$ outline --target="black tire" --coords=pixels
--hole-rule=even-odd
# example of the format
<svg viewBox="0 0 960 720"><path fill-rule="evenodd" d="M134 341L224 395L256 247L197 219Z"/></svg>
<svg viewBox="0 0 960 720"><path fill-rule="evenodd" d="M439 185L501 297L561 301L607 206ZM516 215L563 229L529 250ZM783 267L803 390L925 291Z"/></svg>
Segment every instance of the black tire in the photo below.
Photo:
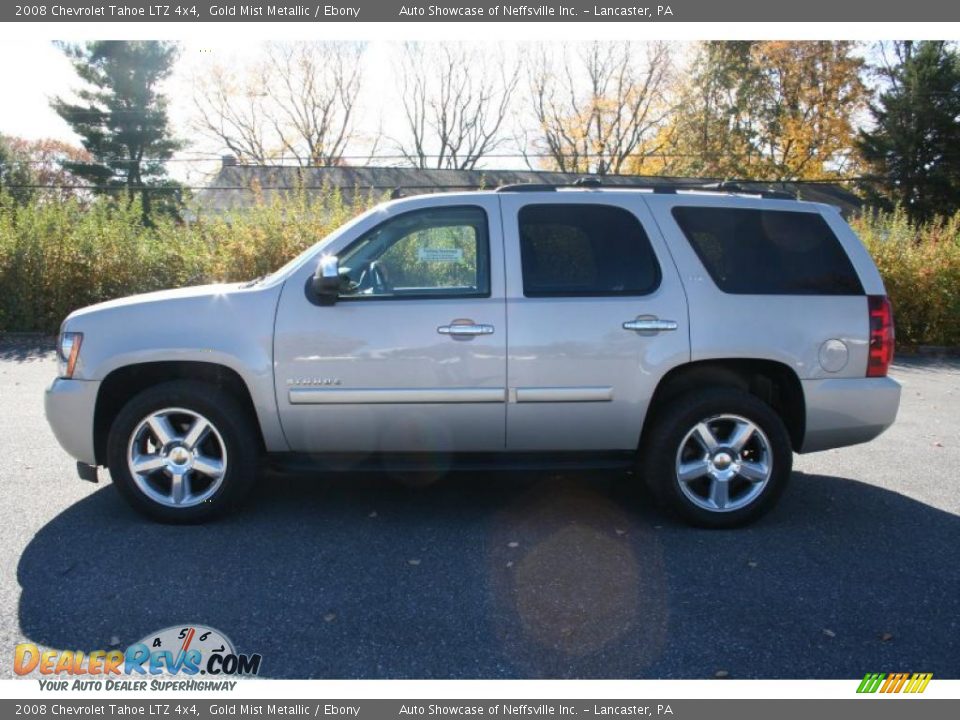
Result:
<svg viewBox="0 0 960 720"><path fill-rule="evenodd" d="M762 400L744 391L733 388L715 388L692 391L672 401L651 419L653 425L641 448L640 465L648 486L659 501L690 525L708 528L729 528L741 526L757 520L773 507L785 488L792 470L792 449L788 433L780 416ZM722 419L727 415L746 419L760 429L761 435L754 434L744 450L743 459L752 460L761 455L769 461L770 475L765 484L752 485L737 475L732 482L742 491L739 499L745 504L730 510L708 509L691 499L682 489L677 470L678 457L682 445L686 447L685 453L691 453L690 440L685 441L698 423L708 419L716 419L713 425L718 431L733 427L735 421ZM698 482L709 487L712 478L708 475L685 486L692 495L700 497ZM707 488L703 488L704 504L712 499ZM727 452L722 448L716 452Z"/></svg>
<svg viewBox="0 0 960 720"><path fill-rule="evenodd" d="M124 498L135 510L152 519L164 523L197 523L211 519L237 506L255 482L260 458L260 442L252 420L238 402L216 386L200 382L182 380L166 382L143 391L127 402L113 422L107 442L107 460L113 483ZM131 439L141 422L152 413L167 408L181 408L201 415L212 424L221 439L228 461L219 486L210 496L198 504L178 507L164 505L148 496L137 484L128 465L127 454Z"/></svg>

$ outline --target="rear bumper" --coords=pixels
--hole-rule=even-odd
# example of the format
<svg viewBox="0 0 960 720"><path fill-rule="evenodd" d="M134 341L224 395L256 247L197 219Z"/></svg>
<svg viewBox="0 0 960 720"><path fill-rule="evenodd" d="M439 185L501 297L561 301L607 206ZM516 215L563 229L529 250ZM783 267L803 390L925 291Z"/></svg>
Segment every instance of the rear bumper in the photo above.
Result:
<svg viewBox="0 0 960 720"><path fill-rule="evenodd" d="M805 453L858 444L874 439L894 423L899 408L901 387L899 383L889 377L879 378L842 378L801 381L806 402L806 427L804 439L800 452Z"/></svg>
<svg viewBox="0 0 960 720"><path fill-rule="evenodd" d="M80 462L90 465L96 465L94 445L94 415L97 395L100 382L57 378L47 389L45 395L45 412L47 420L56 438L65 451Z"/></svg>

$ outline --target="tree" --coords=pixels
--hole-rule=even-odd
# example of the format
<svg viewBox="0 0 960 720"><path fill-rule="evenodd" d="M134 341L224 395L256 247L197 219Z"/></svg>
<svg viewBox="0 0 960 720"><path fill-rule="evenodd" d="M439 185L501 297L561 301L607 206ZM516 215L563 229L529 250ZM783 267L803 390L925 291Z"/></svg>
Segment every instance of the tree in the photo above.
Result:
<svg viewBox="0 0 960 720"><path fill-rule="evenodd" d="M6 192L19 204L25 204L32 199L36 191L32 186L36 184L34 178L30 172L29 164L25 162L25 158L17 150L13 144L13 139L6 136L0 135L0 192Z"/></svg>
<svg viewBox="0 0 960 720"><path fill-rule="evenodd" d="M262 59L246 67L230 68L215 66L210 73L195 80L194 102L198 113L197 126L205 134L218 140L242 162L266 164L279 157L290 157L300 166L338 166L355 136L355 111L362 84L362 60L365 44L349 42L274 42L266 45Z"/></svg>
<svg viewBox="0 0 960 720"><path fill-rule="evenodd" d="M769 41L758 43L753 52L754 61L763 75L762 91L766 101L760 118L762 131L759 146L772 177L779 180L843 176L855 138L854 120L867 104L867 91L861 76L864 68L864 60L851 54L856 43L844 41L792 42Z"/></svg>
<svg viewBox="0 0 960 720"><path fill-rule="evenodd" d="M89 186L88 182L65 169L64 165L70 163L87 163L93 160L87 151L56 139L29 140L17 137L0 137L0 185L5 185L21 204L33 199L45 201L62 201L72 197L82 197L90 191L84 189Z"/></svg>
<svg viewBox="0 0 960 720"><path fill-rule="evenodd" d="M905 42L895 43L892 48L880 47L883 61L877 71L887 84L876 102L869 107L875 127L861 132L858 145L865 161L877 177L878 185L867 188L873 199L887 205L900 203L913 221L924 221L939 215L949 215L960 209L960 56L943 41Z"/></svg>
<svg viewBox="0 0 960 720"><path fill-rule="evenodd" d="M130 201L140 196L143 222L149 223L154 206L153 190L164 188L155 200L166 209L172 209L176 185L167 178L165 164L183 144L173 137L169 125L166 97L159 90L162 80L168 77L178 54L176 43L150 41L96 41L78 45L59 44L71 61L75 72L86 85L75 92L78 102L70 102L59 97L53 100L52 107L82 139L82 144L91 157L91 161L65 162L64 167L70 172L89 181L98 192L125 188Z"/></svg>
<svg viewBox="0 0 960 720"><path fill-rule="evenodd" d="M658 152L631 159L628 165L629 171L641 174L671 175L701 177L746 177L755 161L753 139L757 135L752 114L760 94L761 76L752 60L753 41L718 41L699 43L687 72L679 75L683 79L670 89L674 95L673 104L682 109L673 113L659 131L655 144Z"/></svg>
<svg viewBox="0 0 960 720"><path fill-rule="evenodd" d="M621 172L629 161L655 154L659 149L657 138L661 126L672 110L666 100L666 92L673 68L670 47L663 43L593 42L578 46L574 54L563 48L562 59L558 60L545 48L528 65L531 112L539 128L539 135L533 141L531 146L548 157L547 165L563 172L604 174Z"/></svg>
<svg viewBox="0 0 960 720"><path fill-rule="evenodd" d="M699 47L677 104L681 107L661 133L661 153L642 162L633 161L632 170L724 178L752 178L776 181L845 176L850 170L857 115L866 107L867 91L862 79L863 61L853 53L855 46L853 42L812 42L759 41L753 42L704 42Z"/></svg>
<svg viewBox="0 0 960 720"><path fill-rule="evenodd" d="M481 51L459 43L426 46L420 43L405 43L402 50L401 77L402 102L408 137L403 141L395 141L408 162L419 168L473 169L482 158L502 146L505 141L503 127L520 75L519 64L507 62L502 49L485 48Z"/></svg>

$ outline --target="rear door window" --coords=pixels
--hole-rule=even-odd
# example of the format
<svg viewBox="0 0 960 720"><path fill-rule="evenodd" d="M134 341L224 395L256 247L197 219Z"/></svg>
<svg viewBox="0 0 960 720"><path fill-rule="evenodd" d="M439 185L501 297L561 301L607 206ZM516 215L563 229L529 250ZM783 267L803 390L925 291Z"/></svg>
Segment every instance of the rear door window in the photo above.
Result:
<svg viewBox="0 0 960 720"><path fill-rule="evenodd" d="M845 251L825 220L818 213L741 208L678 206L673 209L673 216L713 280L722 291L733 294L806 295L862 295L863 287Z"/></svg>
<svg viewBox="0 0 960 720"><path fill-rule="evenodd" d="M522 207L518 215L524 294L528 297L643 295L653 292L660 284L660 270L646 233L636 216L621 207L591 204L535 204Z"/></svg>

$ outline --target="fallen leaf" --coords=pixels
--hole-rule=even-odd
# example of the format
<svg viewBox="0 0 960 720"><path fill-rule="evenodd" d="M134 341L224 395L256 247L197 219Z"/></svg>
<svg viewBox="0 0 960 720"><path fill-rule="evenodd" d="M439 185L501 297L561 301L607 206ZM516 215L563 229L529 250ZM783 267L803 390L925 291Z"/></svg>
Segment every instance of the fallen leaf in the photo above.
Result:
<svg viewBox="0 0 960 720"><path fill-rule="evenodd" d="M831 638L836 636L836 633L830 629L823 629L823 634Z"/></svg>
<svg viewBox="0 0 960 720"><path fill-rule="evenodd" d="M119 645L120 641L119 637L114 635L110 637L109 641L109 645L114 646Z"/></svg>
<svg viewBox="0 0 960 720"><path fill-rule="evenodd" d="M408 564L415 566L419 565L422 561L419 559L412 559L408 560Z"/></svg>
<svg viewBox="0 0 960 720"><path fill-rule="evenodd" d="M755 561L748 561L748 566L752 568L756 568L758 565L759 564Z"/></svg>
<svg viewBox="0 0 960 720"><path fill-rule="evenodd" d="M323 618L325 622L331 622L336 618L336 614L334 613L326 613Z"/></svg>
<svg viewBox="0 0 960 720"><path fill-rule="evenodd" d="M725 670L717 670L714 675L715 678L723 679L724 678L728 678L729 676L729 672Z"/></svg>
<svg viewBox="0 0 960 720"><path fill-rule="evenodd" d="M516 548L519 546L519 542L515 541L512 541L508 543L508 547L512 548Z"/></svg>
<svg viewBox="0 0 960 720"><path fill-rule="evenodd" d="M510 568L511 567L514 565L513 561L509 561L506 563L506 567Z"/></svg>
<svg viewBox="0 0 960 720"><path fill-rule="evenodd" d="M940 448L944 447L942 442L938 441L937 441L933 443L934 448L935 447L939 447Z"/></svg>
<svg viewBox="0 0 960 720"><path fill-rule="evenodd" d="M615 531L618 536L622 536L626 534L626 531L621 529L616 528Z"/></svg>
<svg viewBox="0 0 960 720"><path fill-rule="evenodd" d="M370 518L374 518L378 517L378 515L377 511L373 510L375 511L371 511L368 516Z"/></svg>
<svg viewBox="0 0 960 720"><path fill-rule="evenodd" d="M888 632L883 632L885 633L881 633L879 637L882 642L887 642L893 639L893 634Z"/></svg>

